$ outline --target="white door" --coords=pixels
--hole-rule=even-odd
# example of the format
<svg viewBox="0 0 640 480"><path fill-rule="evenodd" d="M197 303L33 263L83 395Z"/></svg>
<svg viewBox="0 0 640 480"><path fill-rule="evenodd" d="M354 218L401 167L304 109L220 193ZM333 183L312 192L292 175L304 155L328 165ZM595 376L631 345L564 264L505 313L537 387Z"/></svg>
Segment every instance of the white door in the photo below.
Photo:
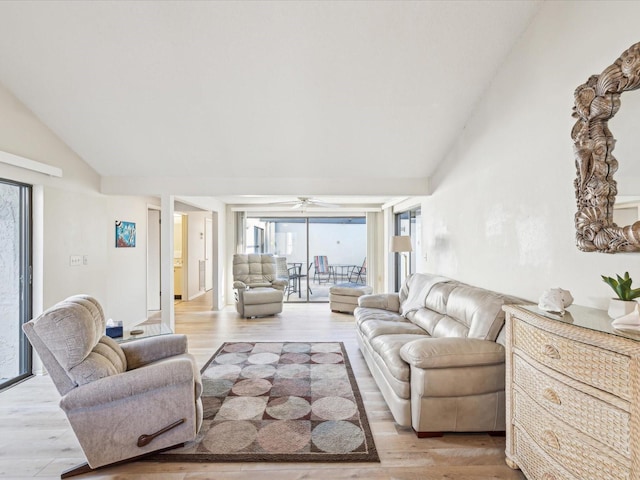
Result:
<svg viewBox="0 0 640 480"><path fill-rule="evenodd" d="M210 218L205 218L205 290L208 291L213 288L213 245L214 241L213 236L213 220Z"/></svg>

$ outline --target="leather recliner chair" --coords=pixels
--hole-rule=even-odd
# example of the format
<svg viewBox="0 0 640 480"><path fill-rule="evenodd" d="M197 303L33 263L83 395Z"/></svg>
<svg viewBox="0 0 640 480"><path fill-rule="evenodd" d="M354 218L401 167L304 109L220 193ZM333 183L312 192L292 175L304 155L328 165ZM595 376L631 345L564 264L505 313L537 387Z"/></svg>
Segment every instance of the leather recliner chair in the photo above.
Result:
<svg viewBox="0 0 640 480"><path fill-rule="evenodd" d="M236 291L236 309L241 316L247 318L263 316L270 316L282 312L284 291L288 281L277 278L277 270L275 258L272 254L235 254L233 258L233 276L234 280L233 287Z"/></svg>

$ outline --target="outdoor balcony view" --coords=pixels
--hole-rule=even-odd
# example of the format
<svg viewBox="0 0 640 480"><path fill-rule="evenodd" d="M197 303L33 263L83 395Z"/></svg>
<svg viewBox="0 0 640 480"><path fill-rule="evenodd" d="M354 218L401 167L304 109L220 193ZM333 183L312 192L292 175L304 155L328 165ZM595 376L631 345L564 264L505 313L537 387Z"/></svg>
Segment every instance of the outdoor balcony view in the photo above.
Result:
<svg viewBox="0 0 640 480"><path fill-rule="evenodd" d="M288 286L285 292L285 302L327 302L329 298L329 287L336 284L350 282L366 284L366 226L365 217L316 217L296 218L280 217L276 218L250 217L246 219L245 253L270 253L275 256L278 267L278 277L288 280Z"/></svg>

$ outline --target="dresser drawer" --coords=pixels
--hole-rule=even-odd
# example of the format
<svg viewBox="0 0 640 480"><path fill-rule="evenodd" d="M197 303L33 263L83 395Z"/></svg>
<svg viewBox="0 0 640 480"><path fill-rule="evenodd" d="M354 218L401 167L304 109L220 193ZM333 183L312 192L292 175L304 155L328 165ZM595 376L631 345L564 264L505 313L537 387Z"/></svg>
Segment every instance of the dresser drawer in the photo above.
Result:
<svg viewBox="0 0 640 480"><path fill-rule="evenodd" d="M620 397L627 401L631 401L629 368L630 360L628 356L593 346L550 333L520 320L513 323L513 345L540 363L575 379Z"/></svg>
<svg viewBox="0 0 640 480"><path fill-rule="evenodd" d="M571 475L553 460L549 460L547 456L541 451L540 447L533 442L525 433L514 427L514 434L516 458L517 464L530 479L551 480L587 480L583 478L577 479Z"/></svg>
<svg viewBox="0 0 640 480"><path fill-rule="evenodd" d="M551 413L569 425L612 448L627 458L630 458L630 414L600 399L571 387L537 369L526 360L514 355L513 381L545 410Z"/></svg>
<svg viewBox="0 0 640 480"><path fill-rule="evenodd" d="M585 442L585 437L580 435L578 431L551 416L527 395L514 389L513 393L515 401L514 423L528 433L536 444L549 456L579 479L615 480L630 479L630 462L626 461L626 465L613 459L615 452L593 441ZM516 461L521 461L519 455Z"/></svg>

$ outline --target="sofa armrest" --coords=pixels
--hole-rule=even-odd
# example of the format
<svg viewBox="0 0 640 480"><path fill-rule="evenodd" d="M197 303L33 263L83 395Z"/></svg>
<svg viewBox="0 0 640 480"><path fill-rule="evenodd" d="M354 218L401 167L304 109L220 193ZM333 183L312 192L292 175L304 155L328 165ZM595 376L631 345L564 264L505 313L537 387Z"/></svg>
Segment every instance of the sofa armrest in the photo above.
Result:
<svg viewBox="0 0 640 480"><path fill-rule="evenodd" d="M233 282L233 288L235 289L244 290L248 287L247 286L244 282L236 280L236 281Z"/></svg>
<svg viewBox="0 0 640 480"><path fill-rule="evenodd" d="M99 406L104 406L117 401L163 389L168 386L195 382L192 362L188 357L171 359L142 368L106 377L78 387L72 390L61 399L60 406L65 412Z"/></svg>
<svg viewBox="0 0 640 480"><path fill-rule="evenodd" d="M288 285L288 281L286 280L277 279L272 281L272 286L277 289L282 290Z"/></svg>
<svg viewBox="0 0 640 480"><path fill-rule="evenodd" d="M358 298L358 304L360 307L373 308L377 308L395 312L399 312L400 307L399 294L397 293L385 293L383 294L379 294L363 295Z"/></svg>
<svg viewBox="0 0 640 480"><path fill-rule="evenodd" d="M127 370L132 370L153 362L170 357L187 353L187 335L175 334L168 335L160 335L127 342L120 344L127 361Z"/></svg>
<svg viewBox="0 0 640 480"><path fill-rule="evenodd" d="M400 350L400 357L413 367L427 369L461 367L468 367L499 364L505 362L505 350L503 346L495 342L486 340L462 338L425 338L407 342Z"/></svg>

